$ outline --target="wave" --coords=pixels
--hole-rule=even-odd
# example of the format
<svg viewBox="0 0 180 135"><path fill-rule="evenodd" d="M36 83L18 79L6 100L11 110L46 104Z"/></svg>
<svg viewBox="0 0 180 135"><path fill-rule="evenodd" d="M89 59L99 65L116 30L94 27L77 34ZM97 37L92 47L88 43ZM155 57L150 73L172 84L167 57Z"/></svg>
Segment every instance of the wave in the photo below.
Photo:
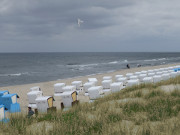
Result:
<svg viewBox="0 0 180 135"><path fill-rule="evenodd" d="M160 61L167 60L167 58L160 58L158 59L153 59L143 60L147 62L150 61Z"/></svg>
<svg viewBox="0 0 180 135"><path fill-rule="evenodd" d="M26 72L22 72L24 73L20 73L8 74L0 74L0 76L5 77L14 77L17 76L15 77L23 75L28 75L30 73Z"/></svg>
<svg viewBox="0 0 180 135"><path fill-rule="evenodd" d="M117 64L119 62L117 61L112 61L114 62L110 62L107 64Z"/></svg>
<svg viewBox="0 0 180 135"><path fill-rule="evenodd" d="M96 63L86 64L82 64L70 63L67 65L65 66L74 71L77 70L83 70L95 68L99 66L109 65L113 65L126 63L129 61L126 60L122 60L124 61L114 61L102 63ZM58 66L60 66L59 64Z"/></svg>
<svg viewBox="0 0 180 135"><path fill-rule="evenodd" d="M94 63L92 64L87 64L78 65L76 64L68 65L66 66L73 67L82 67L95 66L100 65L98 63Z"/></svg>
<svg viewBox="0 0 180 135"><path fill-rule="evenodd" d="M150 59L148 60L143 60L147 62L150 61L157 61L157 59Z"/></svg>
<svg viewBox="0 0 180 135"><path fill-rule="evenodd" d="M74 71L75 70L81 70L90 69L94 67L100 65L97 63L92 63L94 64L89 64L75 65L66 65L67 67Z"/></svg>
<svg viewBox="0 0 180 135"><path fill-rule="evenodd" d="M80 63L68 63L65 65L71 65L69 66L74 65L78 65Z"/></svg>
<svg viewBox="0 0 180 135"><path fill-rule="evenodd" d="M162 58L158 59L159 61L164 60L166 60L166 58Z"/></svg>

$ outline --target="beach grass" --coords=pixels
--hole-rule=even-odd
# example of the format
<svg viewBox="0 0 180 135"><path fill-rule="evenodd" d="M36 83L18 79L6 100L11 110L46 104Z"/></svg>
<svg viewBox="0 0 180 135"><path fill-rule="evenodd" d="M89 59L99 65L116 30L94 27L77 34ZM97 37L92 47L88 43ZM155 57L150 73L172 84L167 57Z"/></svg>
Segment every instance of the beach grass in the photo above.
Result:
<svg viewBox="0 0 180 135"><path fill-rule="evenodd" d="M95 134L110 135L153 135L178 135L180 132L180 90L177 85L180 84L180 75L178 77L157 83L158 84L142 84L138 86L129 87L124 89L119 92L108 95L101 98L97 100L92 103L82 103L73 107L67 111L58 110L60 111L44 114L40 114L36 117L29 118L24 114L18 114L10 116L10 120L7 124L0 123L0 134L24 134L31 135L35 134L44 135L48 134L57 135L90 135ZM174 85L174 89L167 91L162 88L170 85Z"/></svg>

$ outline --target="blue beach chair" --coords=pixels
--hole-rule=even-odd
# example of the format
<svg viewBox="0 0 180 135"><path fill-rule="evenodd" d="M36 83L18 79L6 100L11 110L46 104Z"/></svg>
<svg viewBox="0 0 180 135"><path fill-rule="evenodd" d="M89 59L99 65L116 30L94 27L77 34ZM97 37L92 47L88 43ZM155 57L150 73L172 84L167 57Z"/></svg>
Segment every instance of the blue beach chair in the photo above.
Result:
<svg viewBox="0 0 180 135"><path fill-rule="evenodd" d="M18 98L20 97L16 94L5 94L7 95L3 95L2 98L3 105L4 105L6 110L10 112L10 113L21 112L20 105L21 104L17 103L17 98Z"/></svg>
<svg viewBox="0 0 180 135"><path fill-rule="evenodd" d="M180 68L175 68L174 71L176 72L180 71Z"/></svg>
<svg viewBox="0 0 180 135"><path fill-rule="evenodd" d="M4 91L0 91L0 104L1 106L3 104L2 100L2 96L10 93L8 92L10 91L5 90Z"/></svg>

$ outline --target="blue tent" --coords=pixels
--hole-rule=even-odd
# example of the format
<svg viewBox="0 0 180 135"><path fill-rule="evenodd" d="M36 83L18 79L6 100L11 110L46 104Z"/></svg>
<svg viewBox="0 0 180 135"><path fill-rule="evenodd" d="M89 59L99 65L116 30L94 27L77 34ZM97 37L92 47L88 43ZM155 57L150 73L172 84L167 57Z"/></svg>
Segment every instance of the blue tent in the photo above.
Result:
<svg viewBox="0 0 180 135"><path fill-rule="evenodd" d="M11 113L17 112L21 112L20 105L21 104L17 103L17 101L18 95L16 94L5 94L7 95L3 95L2 98L2 102L5 107L5 109Z"/></svg>
<svg viewBox="0 0 180 135"><path fill-rule="evenodd" d="M2 101L2 96L10 93L8 92L10 91L5 90L4 91L0 91L0 105L3 104Z"/></svg>

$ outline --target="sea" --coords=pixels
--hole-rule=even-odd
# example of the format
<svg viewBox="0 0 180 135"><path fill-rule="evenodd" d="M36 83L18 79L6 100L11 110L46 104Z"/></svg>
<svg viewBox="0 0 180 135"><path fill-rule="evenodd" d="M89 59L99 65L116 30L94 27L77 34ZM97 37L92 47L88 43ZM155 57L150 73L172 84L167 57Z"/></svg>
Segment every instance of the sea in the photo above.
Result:
<svg viewBox="0 0 180 135"><path fill-rule="evenodd" d="M113 71L125 69L127 64L129 64L131 68L136 67L140 65L144 67L147 66L151 66L168 64L179 63L180 61L180 53L163 53L159 52L153 53L149 52L143 53L145 52L62 52L58 53L0 53L0 87L6 86L26 84L50 81L61 79L72 78L81 76L99 74L107 72L113 72Z"/></svg>

